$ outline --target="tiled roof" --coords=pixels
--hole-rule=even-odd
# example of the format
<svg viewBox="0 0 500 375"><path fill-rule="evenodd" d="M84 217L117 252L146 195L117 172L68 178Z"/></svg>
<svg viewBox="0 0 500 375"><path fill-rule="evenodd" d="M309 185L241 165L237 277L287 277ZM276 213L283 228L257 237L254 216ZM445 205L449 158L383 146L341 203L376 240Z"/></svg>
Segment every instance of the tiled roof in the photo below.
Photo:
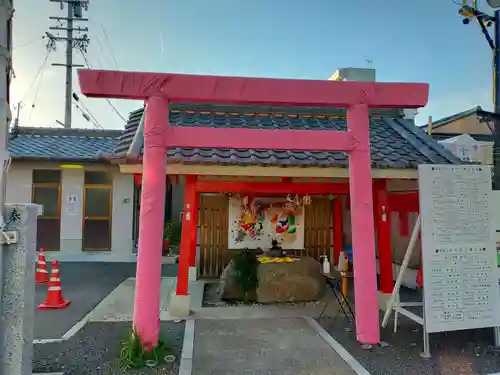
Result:
<svg viewBox="0 0 500 375"><path fill-rule="evenodd" d="M325 109L310 109L304 114L291 113L273 107L273 113L262 114L265 109L216 107L180 105L170 108L170 126L229 127L276 129L346 130L346 119L338 110L325 113ZM399 111L389 110L372 111L370 130L373 168L415 168L420 164L441 164L460 163L460 160L409 121L399 117ZM198 149L176 148L168 150L168 162L191 164L222 164L296 166L347 167L348 163L346 152L302 151L220 149ZM140 109L131 113L114 155L118 159L125 158L142 116L144 109ZM392 117L381 116L386 114Z"/></svg>
<svg viewBox="0 0 500 375"><path fill-rule="evenodd" d="M449 123L474 114L478 114L479 112L483 111L481 107L482 106L477 106L470 109L460 112L454 114L440 119L432 122L432 129L435 129L440 127ZM420 125L420 127L425 128L427 128L428 124L423 124L425 125Z"/></svg>
<svg viewBox="0 0 500 375"><path fill-rule="evenodd" d="M144 108L142 108L137 110L130 113L127 123L124 129L119 138L118 144L114 150L114 155L118 157L125 157L126 154L132 142L139 124L144 112Z"/></svg>
<svg viewBox="0 0 500 375"><path fill-rule="evenodd" d="M459 136L462 134L466 134L472 137L474 140L484 142L493 142L494 140L494 135L490 133L491 134L469 133L434 133L430 135L434 139L438 141L447 139Z"/></svg>
<svg viewBox="0 0 500 375"><path fill-rule="evenodd" d="M13 160L43 160L66 161L87 161L91 162L99 161L103 156L112 154L117 144L122 131L118 130L68 129L58 128L23 127L15 127L10 134L9 145L9 151Z"/></svg>

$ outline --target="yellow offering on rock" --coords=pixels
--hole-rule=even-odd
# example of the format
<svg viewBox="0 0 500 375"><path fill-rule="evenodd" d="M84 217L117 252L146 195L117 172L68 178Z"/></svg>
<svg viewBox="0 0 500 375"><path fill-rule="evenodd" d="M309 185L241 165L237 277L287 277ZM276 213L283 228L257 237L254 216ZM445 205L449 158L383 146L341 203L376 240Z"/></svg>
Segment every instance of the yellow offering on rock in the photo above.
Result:
<svg viewBox="0 0 500 375"><path fill-rule="evenodd" d="M263 256L265 257L259 257L258 259L261 264L272 263L289 263L294 262L298 259L290 257L269 257Z"/></svg>

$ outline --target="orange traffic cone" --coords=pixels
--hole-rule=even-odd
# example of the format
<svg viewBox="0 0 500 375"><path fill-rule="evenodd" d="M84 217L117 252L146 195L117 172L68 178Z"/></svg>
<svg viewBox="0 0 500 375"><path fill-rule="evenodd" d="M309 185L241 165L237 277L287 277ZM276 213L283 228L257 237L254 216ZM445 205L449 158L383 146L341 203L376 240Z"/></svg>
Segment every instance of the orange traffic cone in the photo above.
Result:
<svg viewBox="0 0 500 375"><path fill-rule="evenodd" d="M67 307L70 303L70 301L63 298L62 293L59 275L59 269L57 260L52 260L52 270L51 275L49 280L48 293L46 298L44 302L36 308L40 310L51 309L62 309Z"/></svg>
<svg viewBox="0 0 500 375"><path fill-rule="evenodd" d="M49 282L49 276L46 264L46 259L45 255L44 250L43 248L40 248L38 259L36 266L36 284L45 284Z"/></svg>

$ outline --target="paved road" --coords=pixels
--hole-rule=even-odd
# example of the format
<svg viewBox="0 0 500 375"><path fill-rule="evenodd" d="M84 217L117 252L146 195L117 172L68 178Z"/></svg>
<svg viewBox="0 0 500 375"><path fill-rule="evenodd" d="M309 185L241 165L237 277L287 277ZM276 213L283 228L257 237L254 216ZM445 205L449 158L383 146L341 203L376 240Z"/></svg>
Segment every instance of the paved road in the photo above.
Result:
<svg viewBox="0 0 500 375"><path fill-rule="evenodd" d="M65 299L71 300L71 304L68 308L61 310L35 311L35 339L59 338L85 316L103 299L124 280L130 277L135 277L136 263L99 263L83 262L79 263L69 262L64 262L59 264L63 295ZM35 300L36 305L40 304L45 299L47 292L47 286L37 284ZM176 265L162 265L162 275L172 277L176 275L177 269Z"/></svg>
<svg viewBox="0 0 500 375"><path fill-rule="evenodd" d="M293 375L356 375L353 371L335 351L331 348L305 320L301 318L294 319L258 319L236 320L196 320L195 325L195 332L193 366L192 375L265 375L270 374Z"/></svg>

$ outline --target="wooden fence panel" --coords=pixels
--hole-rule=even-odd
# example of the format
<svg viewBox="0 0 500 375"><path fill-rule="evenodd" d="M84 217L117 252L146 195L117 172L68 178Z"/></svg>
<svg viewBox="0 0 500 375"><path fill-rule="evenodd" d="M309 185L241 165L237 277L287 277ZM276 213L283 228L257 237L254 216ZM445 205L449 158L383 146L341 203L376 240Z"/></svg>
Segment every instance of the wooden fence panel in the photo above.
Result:
<svg viewBox="0 0 500 375"><path fill-rule="evenodd" d="M330 262L332 262L333 252L333 201L327 198L314 198L309 206L306 206L304 223L305 227L305 255L309 256L319 261L320 255L328 255Z"/></svg>
<svg viewBox="0 0 500 375"><path fill-rule="evenodd" d="M229 263L228 242L228 215L229 201L227 196L219 195L204 195L200 195L199 210L200 234L200 260L199 267L200 277L207 278L215 278L220 276L225 266Z"/></svg>

